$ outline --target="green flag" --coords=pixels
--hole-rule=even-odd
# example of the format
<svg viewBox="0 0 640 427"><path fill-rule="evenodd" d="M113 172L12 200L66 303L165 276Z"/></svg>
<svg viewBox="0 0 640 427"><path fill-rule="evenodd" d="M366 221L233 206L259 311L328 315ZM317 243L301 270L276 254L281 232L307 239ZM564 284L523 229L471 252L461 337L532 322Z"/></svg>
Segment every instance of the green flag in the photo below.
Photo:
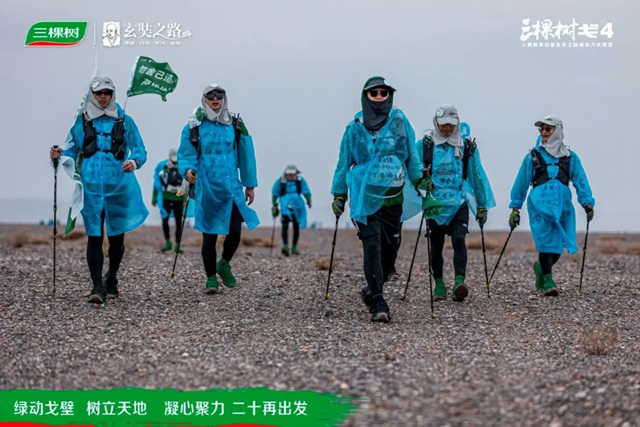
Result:
<svg viewBox="0 0 640 427"><path fill-rule="evenodd" d="M171 68L168 63L158 63L148 57L138 56L131 72L130 82L127 94L130 97L143 94L156 94L160 95L163 101L166 101L166 95L175 90L178 81L178 77Z"/></svg>

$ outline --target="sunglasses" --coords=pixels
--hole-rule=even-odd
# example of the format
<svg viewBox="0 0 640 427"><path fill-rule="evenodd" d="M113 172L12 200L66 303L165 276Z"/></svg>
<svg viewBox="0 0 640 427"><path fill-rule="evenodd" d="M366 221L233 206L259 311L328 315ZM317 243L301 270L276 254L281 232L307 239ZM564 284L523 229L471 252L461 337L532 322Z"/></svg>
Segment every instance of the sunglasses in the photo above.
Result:
<svg viewBox="0 0 640 427"><path fill-rule="evenodd" d="M103 91L94 92L95 95L101 96L112 95L113 92L109 90L101 90Z"/></svg>
<svg viewBox="0 0 640 427"><path fill-rule="evenodd" d="M368 91L368 95L371 97L375 97L379 96L383 97L383 98L388 96L389 95L389 91L388 90L380 89L371 89L369 90Z"/></svg>
<svg viewBox="0 0 640 427"><path fill-rule="evenodd" d="M556 127L546 126L541 126L537 129L539 129L539 132L543 132L543 131L548 133L549 132L553 131L555 128Z"/></svg>
<svg viewBox="0 0 640 427"><path fill-rule="evenodd" d="M211 93L207 93L204 97L208 100L212 100L217 99L221 100L224 99L224 93L220 92L209 92Z"/></svg>

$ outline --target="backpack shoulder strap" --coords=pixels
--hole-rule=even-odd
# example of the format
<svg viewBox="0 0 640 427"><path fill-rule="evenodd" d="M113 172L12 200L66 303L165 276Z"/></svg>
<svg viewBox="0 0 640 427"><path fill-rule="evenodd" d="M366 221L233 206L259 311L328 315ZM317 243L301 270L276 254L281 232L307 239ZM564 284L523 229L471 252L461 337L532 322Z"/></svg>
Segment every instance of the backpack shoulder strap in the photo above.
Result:
<svg viewBox="0 0 640 427"><path fill-rule="evenodd" d="M302 183L300 178L298 177L296 180L296 184L297 192L299 195L302 193Z"/></svg>
<svg viewBox="0 0 640 427"><path fill-rule="evenodd" d="M426 135L423 138L423 161L425 169L430 170L433 160L434 141Z"/></svg>
<svg viewBox="0 0 640 427"><path fill-rule="evenodd" d="M201 153L200 148L200 143L199 126L194 126L194 127L190 129L190 142L196 150L197 152L197 158L199 158Z"/></svg>
<svg viewBox="0 0 640 427"><path fill-rule="evenodd" d="M477 145L474 137L473 139L469 138L465 138L464 143L464 148L462 162L463 160L463 180L466 180L468 176L468 168L469 160L473 155L477 149Z"/></svg>

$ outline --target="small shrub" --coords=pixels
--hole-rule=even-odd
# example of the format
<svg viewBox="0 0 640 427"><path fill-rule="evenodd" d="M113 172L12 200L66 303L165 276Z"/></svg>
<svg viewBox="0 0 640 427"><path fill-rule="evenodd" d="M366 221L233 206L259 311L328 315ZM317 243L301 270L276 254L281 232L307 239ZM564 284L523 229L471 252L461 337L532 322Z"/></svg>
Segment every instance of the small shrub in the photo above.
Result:
<svg viewBox="0 0 640 427"><path fill-rule="evenodd" d="M327 271L329 270L330 262L330 258L322 258L314 260L314 264L316 269L322 271ZM332 268L335 272L335 270L338 264L336 260L337 259L334 259Z"/></svg>
<svg viewBox="0 0 640 427"><path fill-rule="evenodd" d="M259 247L268 248L272 247L270 240L263 238L253 238L249 236L242 236L241 241L242 245L248 247Z"/></svg>
<svg viewBox="0 0 640 427"><path fill-rule="evenodd" d="M51 239L49 239L42 237L31 236L27 234L23 233L18 233L13 236L10 243L13 247L18 248L29 245L47 245L51 243Z"/></svg>
<svg viewBox="0 0 640 427"><path fill-rule="evenodd" d="M615 326L597 326L595 327L587 327L583 329L582 336L582 345L585 352L591 355L603 355L608 353L615 348L617 341L617 330Z"/></svg>

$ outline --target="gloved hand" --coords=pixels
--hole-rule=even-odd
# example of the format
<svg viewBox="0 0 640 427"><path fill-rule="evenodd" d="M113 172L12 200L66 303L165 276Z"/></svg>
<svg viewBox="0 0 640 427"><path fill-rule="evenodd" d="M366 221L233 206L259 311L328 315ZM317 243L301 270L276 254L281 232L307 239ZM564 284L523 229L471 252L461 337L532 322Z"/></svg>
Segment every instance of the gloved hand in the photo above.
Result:
<svg viewBox="0 0 640 427"><path fill-rule="evenodd" d="M279 209L277 204L274 204L272 207L272 217L276 218L279 214Z"/></svg>
<svg viewBox="0 0 640 427"><path fill-rule="evenodd" d="M587 216L587 221L589 222L593 219L594 215L594 209L589 203L585 203L583 206Z"/></svg>
<svg viewBox="0 0 640 427"><path fill-rule="evenodd" d="M520 216L519 209L513 208L509 218L509 224L512 230L516 228L520 223Z"/></svg>
<svg viewBox="0 0 640 427"><path fill-rule="evenodd" d="M488 210L485 208L478 208L477 212L476 219L478 222L480 227L482 228L486 222L488 217Z"/></svg>
<svg viewBox="0 0 640 427"><path fill-rule="evenodd" d="M311 208L312 206L312 202L311 195L309 194L307 195L305 195L305 197L307 204L308 208Z"/></svg>
<svg viewBox="0 0 640 427"><path fill-rule="evenodd" d="M336 217L340 217L344 211L345 205L345 198L341 196L335 196L332 205L332 209Z"/></svg>
<svg viewBox="0 0 640 427"><path fill-rule="evenodd" d="M424 190L428 193L431 193L433 191L434 187L430 176L427 175L425 179L425 177L417 178L412 182L413 185L416 190Z"/></svg>

